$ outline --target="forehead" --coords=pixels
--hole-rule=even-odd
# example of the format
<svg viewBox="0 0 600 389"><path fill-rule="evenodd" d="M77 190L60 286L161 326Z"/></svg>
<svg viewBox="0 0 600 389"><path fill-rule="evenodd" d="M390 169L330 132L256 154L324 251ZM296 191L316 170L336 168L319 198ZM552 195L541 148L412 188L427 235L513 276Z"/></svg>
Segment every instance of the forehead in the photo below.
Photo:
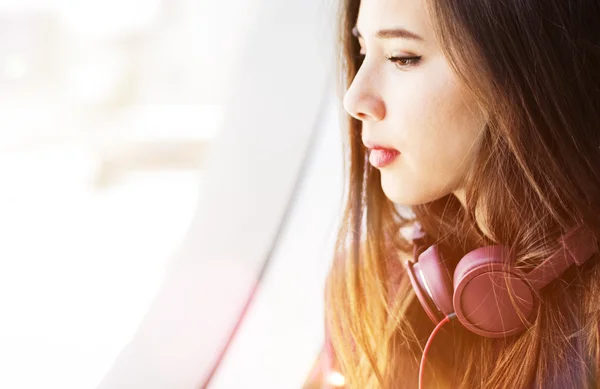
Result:
<svg viewBox="0 0 600 389"><path fill-rule="evenodd" d="M431 29L424 2L424 0L361 0L356 24L364 38L375 34L376 30L382 29L402 27L416 33L421 36L426 40L431 40Z"/></svg>

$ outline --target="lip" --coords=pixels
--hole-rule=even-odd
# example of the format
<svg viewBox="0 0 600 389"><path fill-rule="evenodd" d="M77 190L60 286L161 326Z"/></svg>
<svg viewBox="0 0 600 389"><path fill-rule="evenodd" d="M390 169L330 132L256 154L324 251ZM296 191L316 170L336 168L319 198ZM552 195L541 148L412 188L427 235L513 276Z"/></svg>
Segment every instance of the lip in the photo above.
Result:
<svg viewBox="0 0 600 389"><path fill-rule="evenodd" d="M363 143L368 149L377 150L389 150L398 152L398 150L388 145L381 144L373 142L369 140L363 139Z"/></svg>
<svg viewBox="0 0 600 389"><path fill-rule="evenodd" d="M369 161L373 166L377 168L381 168L393 162L400 154L400 152L394 149L389 149L382 148L378 149L371 149L369 153Z"/></svg>

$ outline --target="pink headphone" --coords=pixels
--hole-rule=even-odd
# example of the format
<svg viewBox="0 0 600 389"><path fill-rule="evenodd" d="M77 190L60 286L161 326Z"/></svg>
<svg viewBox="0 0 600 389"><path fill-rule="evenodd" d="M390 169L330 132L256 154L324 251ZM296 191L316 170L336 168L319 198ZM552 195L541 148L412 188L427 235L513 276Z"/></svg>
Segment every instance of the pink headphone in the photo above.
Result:
<svg viewBox="0 0 600 389"><path fill-rule="evenodd" d="M596 240L589 228L578 225L559 238L562 247L532 271L524 273L516 269L507 269L508 248L500 245L477 248L464 256L458 263L452 275L435 244L423 251L415 244L415 254L416 262L406 261L405 265L410 281L421 304L432 321L437 324L448 315L455 313L457 318L464 327L478 335L495 338L509 336L521 332L533 323L539 304L538 291L560 275L574 263L580 266L590 258L598 249ZM426 235L417 223L413 241L417 242ZM517 310L513 305L513 300L517 304ZM511 294L507 284L510 284Z"/></svg>

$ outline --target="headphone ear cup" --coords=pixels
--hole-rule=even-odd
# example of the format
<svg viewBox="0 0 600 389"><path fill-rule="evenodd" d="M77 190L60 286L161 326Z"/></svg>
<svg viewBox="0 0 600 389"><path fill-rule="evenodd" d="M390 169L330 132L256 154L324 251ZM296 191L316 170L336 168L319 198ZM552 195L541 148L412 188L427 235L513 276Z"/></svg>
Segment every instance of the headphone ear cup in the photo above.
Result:
<svg viewBox="0 0 600 389"><path fill-rule="evenodd" d="M437 245L433 245L420 254L416 263L409 263L407 268L409 277L417 296L428 315L436 325L444 317L454 311L452 294L453 288L451 275L439 250Z"/></svg>
<svg viewBox="0 0 600 389"><path fill-rule="evenodd" d="M538 303L535 293L522 272L507 269L507 264L511 264L508 248L499 245L478 248L465 255L457 265L453 275L454 290L453 303L457 317L464 327L479 335L493 338L504 337L521 332L532 322Z"/></svg>

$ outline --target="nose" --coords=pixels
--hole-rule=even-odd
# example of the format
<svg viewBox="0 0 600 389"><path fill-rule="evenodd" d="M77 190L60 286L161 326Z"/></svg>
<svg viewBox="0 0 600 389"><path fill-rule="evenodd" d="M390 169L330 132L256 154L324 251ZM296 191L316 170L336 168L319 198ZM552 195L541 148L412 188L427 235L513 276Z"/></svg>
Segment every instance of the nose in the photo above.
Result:
<svg viewBox="0 0 600 389"><path fill-rule="evenodd" d="M385 106L380 96L364 86L359 79L355 78L349 89L346 92L343 101L343 107L351 116L361 121L372 120L382 120L385 115Z"/></svg>

